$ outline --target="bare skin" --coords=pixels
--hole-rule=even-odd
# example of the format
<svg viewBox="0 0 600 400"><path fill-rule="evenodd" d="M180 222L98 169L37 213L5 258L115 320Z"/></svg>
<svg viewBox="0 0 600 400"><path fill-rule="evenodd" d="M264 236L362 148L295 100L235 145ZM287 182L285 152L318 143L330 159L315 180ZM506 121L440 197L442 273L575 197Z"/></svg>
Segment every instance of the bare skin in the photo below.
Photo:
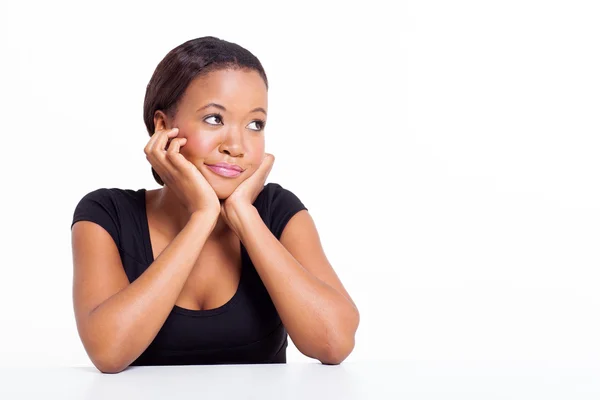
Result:
<svg viewBox="0 0 600 400"><path fill-rule="evenodd" d="M306 211L299 212L288 222L279 242L266 227L252 204L262 189L275 158L266 153L263 128L267 111L267 90L262 78L255 71L224 70L212 72L190 83L174 116L170 117L161 111L155 113L154 119L156 130L145 149L148 160L166 184L162 189L146 191L146 206L154 261L138 279L129 284L114 241L104 229L88 220L74 224L72 235L74 273L73 278L74 309L79 333L85 348L95 366L102 372L115 373L126 369L151 343L175 305L188 309L203 310L220 307L233 297L239 283L241 271L241 242L245 246L293 341L301 352L326 364L338 364L352 351L359 320L358 310L325 257L314 223ZM207 165L223 162L239 165L244 170L238 177L224 177L212 171Z"/></svg>
<svg viewBox="0 0 600 400"><path fill-rule="evenodd" d="M241 276L241 255L240 240L230 228L228 228L222 217L219 217L217 224L210 234L202 249L175 304L183 308L197 310L202 310L218 308L229 301L235 293ZM178 233L171 221L161 221L165 214L160 211L165 206L160 196L164 195L165 189L147 191L146 201L148 221L153 254L155 260L173 240Z"/></svg>
<svg viewBox="0 0 600 400"><path fill-rule="evenodd" d="M267 110L267 91L261 77L256 72L226 70L213 72L190 83L180 103L175 118L171 119L160 110L155 113L156 130L145 149L148 159L165 183L164 188L147 191L146 204L154 261L137 280L129 285L115 243L104 229L90 221L80 221L73 226L72 239L74 267L73 296L77 326L85 348L95 366L102 372L114 373L122 371L146 349L158 332L175 304L188 309L212 309L226 303L236 291L241 271L240 240L227 225L226 213L221 212L222 204L244 180L255 173L265 158L263 128ZM205 164L223 161L239 165L245 170L238 178L224 178L209 170ZM214 105L197 112L199 107L214 103L226 106L226 112ZM179 128L176 133L168 132L173 128ZM258 108L265 111L248 111Z"/></svg>
<svg viewBox="0 0 600 400"><path fill-rule="evenodd" d="M214 190L221 203L228 198L243 181L256 172L265 157L264 126L268 109L266 85L258 73L252 71L225 70L217 71L193 81L188 88L178 108L176 116L171 119L159 110L155 115L155 126L159 129L179 128L178 138L185 138L186 142L180 149L180 153L196 167ZM203 310L217 308L232 298L237 289L241 273L241 253L240 240L227 223L224 213L220 213L215 226L211 232L175 304L186 309ZM148 191L146 199L148 219L153 252L155 260L188 222L188 212L167 184L161 189ZM222 161L233 163L245 169L239 177L231 178L219 176L207 168L206 164L213 164ZM211 106L198 111L199 107L214 103L226 107L225 111L216 106Z"/></svg>

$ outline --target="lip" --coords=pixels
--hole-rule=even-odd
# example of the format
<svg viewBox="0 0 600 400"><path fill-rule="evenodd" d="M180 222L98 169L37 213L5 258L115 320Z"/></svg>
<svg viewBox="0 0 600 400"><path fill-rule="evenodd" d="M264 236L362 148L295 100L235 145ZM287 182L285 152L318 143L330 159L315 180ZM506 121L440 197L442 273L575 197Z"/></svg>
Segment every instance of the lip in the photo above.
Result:
<svg viewBox="0 0 600 400"><path fill-rule="evenodd" d="M237 165L224 162L219 162L221 163L213 164L206 164L209 166L224 168L240 172L243 172L243 169Z"/></svg>
<svg viewBox="0 0 600 400"><path fill-rule="evenodd" d="M233 178L237 177L242 174L243 170L239 166L231 164L225 163L220 163L216 164L205 164L209 169L216 174L224 177Z"/></svg>

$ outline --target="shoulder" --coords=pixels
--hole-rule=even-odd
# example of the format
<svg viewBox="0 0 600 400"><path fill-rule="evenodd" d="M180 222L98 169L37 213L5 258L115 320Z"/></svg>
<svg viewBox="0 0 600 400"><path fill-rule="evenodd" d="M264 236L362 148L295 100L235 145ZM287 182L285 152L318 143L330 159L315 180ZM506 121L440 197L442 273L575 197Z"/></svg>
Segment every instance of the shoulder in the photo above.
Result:
<svg viewBox="0 0 600 400"><path fill-rule="evenodd" d="M111 188L98 188L87 193L80 199L80 203L84 201L101 202L105 203L110 202L117 202L128 201L132 199L138 191L135 191L131 189Z"/></svg>
<svg viewBox="0 0 600 400"><path fill-rule="evenodd" d="M119 233L123 220L131 217L135 213L131 211L139 204L137 196L141 195L140 190L136 191L131 189L111 188L99 188L86 193L80 198L74 210L71 227L78 221L87 221L94 222L101 226L110 233L117 243L119 243Z"/></svg>
<svg viewBox="0 0 600 400"><path fill-rule="evenodd" d="M288 187L285 187L278 183L269 183L263 187L262 191L258 196L254 204L259 211L263 219L275 236L279 239L288 221L297 213L302 210L308 210L297 194Z"/></svg>
<svg viewBox="0 0 600 400"><path fill-rule="evenodd" d="M270 205L274 203L284 203L292 201L300 201L299 197L288 187L284 187L278 183L269 183L264 186L262 191L257 198L257 202L259 200Z"/></svg>
<svg viewBox="0 0 600 400"><path fill-rule="evenodd" d="M141 189L136 191L132 189L110 188L98 188L87 193L81 198L79 200L75 208L76 212L79 210L90 208L94 209L100 207L106 212L110 212L117 209L128 206L136 205Z"/></svg>

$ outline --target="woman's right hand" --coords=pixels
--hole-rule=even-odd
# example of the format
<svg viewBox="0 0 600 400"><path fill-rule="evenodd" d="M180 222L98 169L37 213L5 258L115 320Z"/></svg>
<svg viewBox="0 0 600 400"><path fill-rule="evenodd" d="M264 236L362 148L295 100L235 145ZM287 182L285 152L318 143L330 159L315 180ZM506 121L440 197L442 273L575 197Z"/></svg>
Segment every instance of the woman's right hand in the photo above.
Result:
<svg viewBox="0 0 600 400"><path fill-rule="evenodd" d="M167 187L174 192L186 208L190 215L199 212L207 212L218 217L220 210L220 202L214 190L198 169L179 152L180 147L184 146L187 141L187 138L177 138L178 128L166 130L157 130L152 136L144 149L147 159ZM169 147L165 149L169 141Z"/></svg>

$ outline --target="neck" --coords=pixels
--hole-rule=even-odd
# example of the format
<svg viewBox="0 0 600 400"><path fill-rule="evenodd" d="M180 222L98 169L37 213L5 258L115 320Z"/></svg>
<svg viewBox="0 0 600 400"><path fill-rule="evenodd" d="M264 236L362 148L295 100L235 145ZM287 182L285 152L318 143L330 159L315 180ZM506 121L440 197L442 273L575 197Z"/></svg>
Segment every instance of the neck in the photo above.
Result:
<svg viewBox="0 0 600 400"><path fill-rule="evenodd" d="M167 232L171 232L173 237L183 229L188 222L190 215L173 191L168 188L168 185L154 191L150 197L149 201L149 205L156 217ZM220 213L216 224L208 239L219 237L230 230Z"/></svg>

